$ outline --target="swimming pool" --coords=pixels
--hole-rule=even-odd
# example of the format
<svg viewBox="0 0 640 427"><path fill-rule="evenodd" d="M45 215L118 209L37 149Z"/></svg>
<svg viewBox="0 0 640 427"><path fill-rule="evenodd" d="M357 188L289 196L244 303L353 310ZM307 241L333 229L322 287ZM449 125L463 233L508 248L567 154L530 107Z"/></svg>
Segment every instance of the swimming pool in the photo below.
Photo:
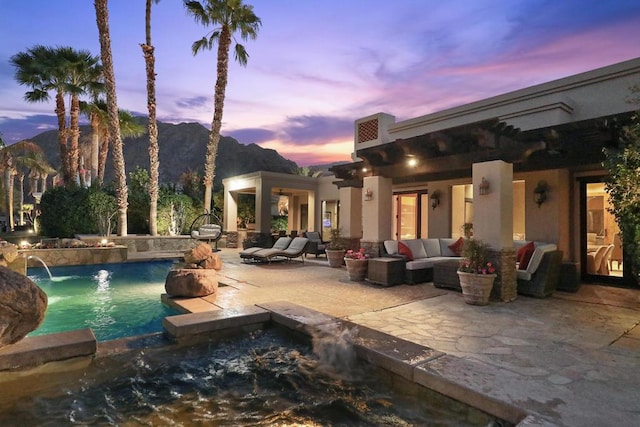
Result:
<svg viewBox="0 0 640 427"><path fill-rule="evenodd" d="M52 280L45 268L29 268L27 274L48 296L48 306L44 321L39 328L28 335L33 336L86 328L91 328L99 341L103 341L162 331L162 317L178 313L161 302L161 294L165 292L164 281L173 261L138 262L57 267L50 268Z"/></svg>

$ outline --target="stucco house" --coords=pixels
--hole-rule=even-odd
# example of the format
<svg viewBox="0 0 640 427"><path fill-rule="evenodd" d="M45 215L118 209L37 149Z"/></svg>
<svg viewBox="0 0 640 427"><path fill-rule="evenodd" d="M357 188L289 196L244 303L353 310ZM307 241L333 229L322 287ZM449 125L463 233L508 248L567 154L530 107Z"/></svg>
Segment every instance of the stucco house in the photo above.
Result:
<svg viewBox="0 0 640 427"><path fill-rule="evenodd" d="M235 232L234 193L247 190L255 192L257 209L264 217L256 222L256 229L265 234L271 196L283 191L292 194L291 229L325 231L339 225L345 234L375 254L381 252L384 240L435 237L456 237L462 235L465 222L473 224L473 233L498 250L510 250L514 240L531 240L555 243L564 255L564 263L576 269L583 280L624 285L622 256L619 250L618 229L613 216L607 211L608 197L604 190L603 147L617 147L619 130L639 107L629 102L632 86L640 84L640 58L627 61L430 114L401 121L386 113L378 113L355 120L353 162L332 167L333 177L317 178L264 175L225 179L225 230ZM611 247L606 269L588 267L588 260L600 247Z"/></svg>

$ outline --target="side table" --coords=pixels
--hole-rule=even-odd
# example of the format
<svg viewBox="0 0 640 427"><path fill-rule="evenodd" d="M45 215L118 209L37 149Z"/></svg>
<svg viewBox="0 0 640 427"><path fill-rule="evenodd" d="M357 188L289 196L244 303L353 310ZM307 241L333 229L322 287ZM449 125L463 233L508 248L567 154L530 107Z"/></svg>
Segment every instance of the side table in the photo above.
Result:
<svg viewBox="0 0 640 427"><path fill-rule="evenodd" d="M405 263L403 259L386 257L381 257L377 258L373 258L368 260L368 266L367 281L386 286L391 286L403 283L405 270Z"/></svg>

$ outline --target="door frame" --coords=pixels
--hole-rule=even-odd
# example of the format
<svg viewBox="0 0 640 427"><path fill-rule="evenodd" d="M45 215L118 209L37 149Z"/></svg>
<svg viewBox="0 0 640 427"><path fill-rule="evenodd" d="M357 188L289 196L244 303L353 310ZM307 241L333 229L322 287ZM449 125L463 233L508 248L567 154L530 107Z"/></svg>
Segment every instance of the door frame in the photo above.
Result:
<svg viewBox="0 0 640 427"><path fill-rule="evenodd" d="M587 273L587 247L588 243L587 238L587 184L598 183L604 182L605 176L593 176L589 177L582 177L578 179L579 189L579 202L580 240L579 238L580 245L579 249L580 253L581 277L583 282L588 283L596 283L619 287L636 287L629 279L628 263L623 263L623 273L622 277L618 276L607 276Z"/></svg>

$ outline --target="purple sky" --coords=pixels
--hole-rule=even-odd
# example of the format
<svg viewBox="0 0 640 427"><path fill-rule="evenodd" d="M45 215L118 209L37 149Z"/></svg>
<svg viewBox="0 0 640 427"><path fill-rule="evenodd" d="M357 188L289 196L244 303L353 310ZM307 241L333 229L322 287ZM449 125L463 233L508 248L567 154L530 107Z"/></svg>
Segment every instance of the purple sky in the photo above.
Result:
<svg viewBox="0 0 640 427"><path fill-rule="evenodd" d="M597 1L593 0L452 0L448 1L398 0L394 2L374 0L249 0L263 23L257 40L244 43L250 57L246 68L230 65L222 134L235 137L242 143L257 143L303 165L349 160L353 147L353 124L356 119L380 112L392 113L399 121L640 56L640 0ZM70 46L100 54L92 0L0 0L0 132L9 143L55 128L54 102L30 104L22 99L27 88L17 85L9 57L34 45ZM208 32L187 15L180 0L161 0L153 9L152 37L156 52L158 119L167 122L199 122L209 128L212 116L215 75L215 51L191 55L191 43ZM109 0L110 20L119 107L137 114L146 114L145 66L139 45L144 39L144 0Z"/></svg>

